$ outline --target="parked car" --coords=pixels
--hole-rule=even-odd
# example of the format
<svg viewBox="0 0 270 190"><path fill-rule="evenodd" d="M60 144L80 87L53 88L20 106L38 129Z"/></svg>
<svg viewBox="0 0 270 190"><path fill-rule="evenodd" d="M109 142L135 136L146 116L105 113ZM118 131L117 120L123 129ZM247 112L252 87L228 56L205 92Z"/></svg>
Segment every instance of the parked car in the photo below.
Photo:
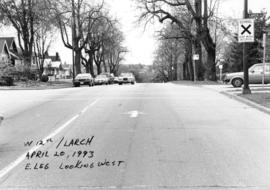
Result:
<svg viewBox="0 0 270 190"><path fill-rule="evenodd" d="M78 74L75 78L73 82L73 84L75 87L79 87L81 85L85 85L94 86L94 79L91 74L87 73L83 73L85 74Z"/></svg>
<svg viewBox="0 0 270 190"><path fill-rule="evenodd" d="M114 77L114 83L118 83L119 81L119 77Z"/></svg>
<svg viewBox="0 0 270 190"><path fill-rule="evenodd" d="M260 63L259 64L255 64L249 68L249 83L252 84L258 84L262 83L263 76L264 64ZM243 85L244 81L244 76L243 72L237 72L233 73L225 74L223 81L226 83L232 84L235 87L240 87ZM265 79L265 84L268 83L270 83L270 63L266 63L265 70L265 75L264 73Z"/></svg>
<svg viewBox="0 0 270 190"><path fill-rule="evenodd" d="M133 74L131 73L121 73L119 77L118 78L118 84L121 85L124 83L129 83L134 85L135 83L135 78Z"/></svg>
<svg viewBox="0 0 270 190"><path fill-rule="evenodd" d="M94 83L97 85L102 85L104 84L108 85L109 83L109 78L106 76L108 75L102 74L99 75L98 74L94 80Z"/></svg>
<svg viewBox="0 0 270 190"><path fill-rule="evenodd" d="M114 74L113 73L105 72L100 74L102 75L106 75L107 79L108 77L108 82L109 84L113 84L114 82Z"/></svg>

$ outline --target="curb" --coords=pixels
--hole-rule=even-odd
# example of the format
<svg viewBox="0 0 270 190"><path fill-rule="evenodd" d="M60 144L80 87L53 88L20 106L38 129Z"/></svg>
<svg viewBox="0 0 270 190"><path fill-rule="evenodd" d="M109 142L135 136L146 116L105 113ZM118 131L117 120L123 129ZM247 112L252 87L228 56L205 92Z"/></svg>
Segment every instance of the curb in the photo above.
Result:
<svg viewBox="0 0 270 190"><path fill-rule="evenodd" d="M266 107L252 101L241 97L227 92L225 91L224 91L220 92L220 93L232 99L234 99L245 104L257 109L267 114L270 114L270 109Z"/></svg>
<svg viewBox="0 0 270 190"><path fill-rule="evenodd" d="M0 114L0 127L2 122L4 120L4 116Z"/></svg>
<svg viewBox="0 0 270 190"><path fill-rule="evenodd" d="M4 87L0 87L0 91L4 91L19 90L55 90L60 89L73 88L73 86L71 85L69 86L59 86L43 87L24 87L12 88Z"/></svg>

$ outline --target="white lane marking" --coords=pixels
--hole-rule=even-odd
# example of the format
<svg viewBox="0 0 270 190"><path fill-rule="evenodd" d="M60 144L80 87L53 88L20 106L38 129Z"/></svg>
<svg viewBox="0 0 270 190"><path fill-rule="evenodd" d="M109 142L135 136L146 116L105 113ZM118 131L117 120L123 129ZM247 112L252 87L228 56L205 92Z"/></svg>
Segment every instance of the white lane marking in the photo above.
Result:
<svg viewBox="0 0 270 190"><path fill-rule="evenodd" d="M39 149L43 145L39 145L35 146L28 151L24 153L20 156L14 161L10 163L10 164L0 171L0 179L10 172L12 170L22 162L26 157L27 153L31 153ZM88 108L95 105L99 100L99 99L96 100L84 108L81 112L70 119L65 123L50 134L41 141L46 142L46 140L50 139L57 135L59 133L69 125L73 122L82 114L86 112Z"/></svg>
<svg viewBox="0 0 270 190"><path fill-rule="evenodd" d="M125 114L131 115L130 116L130 118L136 118L140 115L145 113L141 112L140 112L136 110L132 111L130 111Z"/></svg>
<svg viewBox="0 0 270 190"><path fill-rule="evenodd" d="M96 100L84 108L80 113L83 114L91 107L96 104L99 100L98 98L97 100Z"/></svg>

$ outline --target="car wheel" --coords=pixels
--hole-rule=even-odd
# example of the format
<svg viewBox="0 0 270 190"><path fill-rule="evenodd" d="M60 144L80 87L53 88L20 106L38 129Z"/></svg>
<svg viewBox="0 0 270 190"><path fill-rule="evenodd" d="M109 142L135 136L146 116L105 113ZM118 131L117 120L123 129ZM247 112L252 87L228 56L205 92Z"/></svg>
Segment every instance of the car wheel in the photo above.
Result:
<svg viewBox="0 0 270 190"><path fill-rule="evenodd" d="M243 80L240 78L236 78L232 80L232 85L235 87L241 87L243 84Z"/></svg>
<svg viewBox="0 0 270 190"><path fill-rule="evenodd" d="M122 83L119 83L119 85L122 85Z"/></svg>
<svg viewBox="0 0 270 190"><path fill-rule="evenodd" d="M136 82L131 82L132 85L136 84L134 83Z"/></svg>

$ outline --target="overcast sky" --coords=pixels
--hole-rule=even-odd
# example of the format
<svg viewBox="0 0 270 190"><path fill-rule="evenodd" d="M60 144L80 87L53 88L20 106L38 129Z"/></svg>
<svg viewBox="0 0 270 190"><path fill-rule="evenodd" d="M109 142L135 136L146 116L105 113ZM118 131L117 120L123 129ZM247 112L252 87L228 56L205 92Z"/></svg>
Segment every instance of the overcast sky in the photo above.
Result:
<svg viewBox="0 0 270 190"><path fill-rule="evenodd" d="M135 64L139 63L146 64L152 64L153 54L157 46L157 43L154 37L154 31L159 29L161 25L157 24L156 26L150 25L144 30L144 25L138 26L136 22L138 14L139 14L134 3L134 0L104 0L107 4L108 8L113 16L119 18L125 37L125 41L124 45L129 49L129 53L126 55L126 59L125 63L130 64ZM227 17L231 17L238 18L242 17L244 0L221 0L220 9L220 14ZM71 51L63 46L60 38L53 45L50 54L55 54L56 51L58 51L63 61L71 64L72 60ZM254 12L258 12L264 8L270 13L270 0L249 0L249 9ZM0 36L16 36L15 32L11 30L7 31L1 31L2 35Z"/></svg>
<svg viewBox="0 0 270 190"><path fill-rule="evenodd" d="M140 27L135 23L139 14L134 3L134 0L105 0L110 5L111 11L113 15L119 18L122 24L122 29L124 32L126 40L125 44L128 48L130 52L126 57L126 63L135 63L152 64L153 54L157 46L157 42L154 37L154 31L159 29L160 25L157 26L149 25L144 32L144 27L142 24ZM241 18L243 14L243 8L244 0L221 0L219 11L221 16L230 17ZM270 12L270 0L249 0L249 10L252 10L254 12L260 12L264 8Z"/></svg>

